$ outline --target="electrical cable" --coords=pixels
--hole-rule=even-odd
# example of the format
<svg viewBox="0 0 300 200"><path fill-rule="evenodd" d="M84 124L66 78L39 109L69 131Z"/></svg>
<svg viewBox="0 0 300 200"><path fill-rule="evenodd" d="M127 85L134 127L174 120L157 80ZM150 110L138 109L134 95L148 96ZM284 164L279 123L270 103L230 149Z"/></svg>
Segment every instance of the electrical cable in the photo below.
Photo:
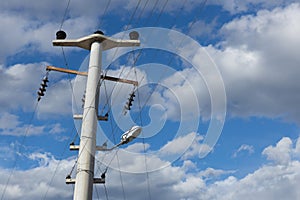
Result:
<svg viewBox="0 0 300 200"><path fill-rule="evenodd" d="M99 24L100 26L103 20L104 15L105 16L109 6L110 6L111 0L108 0L108 1L106 5L103 13L102 16L99 21Z"/></svg>
<svg viewBox="0 0 300 200"><path fill-rule="evenodd" d="M97 199L100 200L100 198L98 190L96 186L96 184L94 184L94 187L96 191Z"/></svg>
<svg viewBox="0 0 300 200"><path fill-rule="evenodd" d="M108 193L105 183L103 184L106 198L106 200L108 200Z"/></svg>
<svg viewBox="0 0 300 200"><path fill-rule="evenodd" d="M120 168L120 164L118 154L118 149L115 154L116 155L117 161L119 172L120 180L122 188L123 199L126 200L126 198L124 186L122 175L121 169ZM114 132L112 122L112 120L109 120L110 122L111 127L112 131L112 133ZM115 136L116 135L112 134L114 142L115 144L116 142Z"/></svg>
<svg viewBox="0 0 300 200"><path fill-rule="evenodd" d="M120 173L121 184L122 183L123 193L124 199L125 197L126 199L125 194L123 183L122 180L122 176ZM133 17L137 9L138 5L135 9L133 16L132 14ZM117 153L116 153L118 161L118 165L119 165L119 161ZM139 5L140 1L139 0L138 6ZM69 0L68 4L69 6L69 2L70 2ZM164 9L160 10L162 11ZM153 90L152 94L154 92ZM66 11L65 14L66 16ZM145 105L144 103L144 105L143 108ZM120 165L119 168L120 170ZM167 1L166 0L166 2L167 2ZM165 5L166 5L166 4L165 3ZM108 6L107 5L107 7L108 7ZM66 8L66 10L67 10L67 9ZM161 13L162 13L163 12L161 12ZM131 19L132 21L132 18ZM157 21L158 21L158 20L157 19ZM62 22L62 24L63 24L63 23ZM192 23L192 25L193 25L193 24ZM61 24L61 26L62 26L62 25ZM191 27L191 26L190 25L190 27ZM99 79L99 81L100 81L100 80ZM151 95L150 94L150 96L151 96ZM149 98L148 99L149 101ZM141 112L141 111L140 110L140 112ZM113 135L114 135L114 134L113 133Z"/></svg>
<svg viewBox="0 0 300 200"><path fill-rule="evenodd" d="M162 8L157 18L155 24L154 22L154 26L158 26L157 25L162 14L165 8L169 1L170 0L166 0L163 6L162 7ZM174 22L173 24L175 24ZM185 1L186 3L186 0Z"/></svg>
<svg viewBox="0 0 300 200"><path fill-rule="evenodd" d="M168 2L168 0L166 0L164 5L163 8L162 8L158 18L157 17L156 23L158 23L160 17L163 12L163 11L166 6ZM140 109L140 117L141 115L142 109L143 109L149 100L151 96L154 92L157 86L156 86L154 90L152 91L147 99L145 105L144 103L143 108ZM150 186L149 181L149 174L147 174L148 186L148 191L151 191L150 190L149 184ZM192 23L191 24L189 27L189 29L191 29L195 23L196 22ZM206 1L202 4L202 9L205 5ZM173 60L172 58L169 62L170 65ZM184 5L186 2L186 0L181 8L183 9ZM145 164L147 168L147 162L145 159ZM151 195L151 193L149 192L149 195ZM162 79L162 76L161 77ZM144 150L145 152L145 149ZM151 196L150 197L151 199Z"/></svg>
<svg viewBox="0 0 300 200"><path fill-rule="evenodd" d="M146 21L144 22L146 22L144 26L149 22L151 17L152 17L154 11L159 1L160 0L156 0L152 9Z"/></svg>
<svg viewBox="0 0 300 200"><path fill-rule="evenodd" d="M5 196L6 191L11 178L12 178L13 175L16 169L16 167L18 160L19 157L17 153L13 166L13 168L10 173L5 185L1 196L1 200L3 200ZM39 101L37 101L34 107L34 110L30 118L29 123L30 124L32 124L32 122L37 111L38 105L39 105ZM21 145L23 145L28 134L30 130L31 126L28 126L25 131L24 135L22 136Z"/></svg>
<svg viewBox="0 0 300 200"><path fill-rule="evenodd" d="M52 176L50 180L49 186L51 186L53 182L55 176L57 172L59 166L61 162L60 160L57 164L56 168L53 175ZM61 47L64 63L66 68L69 69L68 61L67 61L63 46ZM68 75L68 79L70 86L73 99L75 96L73 86L71 80L70 74L68 72L67 77ZM71 134L75 129L76 131L76 133L74 137L73 136L72 144L76 138L79 134L75 126L74 124ZM61 158L64 155L69 144L66 144L61 155ZM48 188L45 193L43 199L46 199L48 193L49 187ZM73 171L77 162L77 160L76 159L74 166L72 168L71 172L69 174L70 176ZM75 100L75 105L77 109L78 107Z"/></svg>
<svg viewBox="0 0 300 200"><path fill-rule="evenodd" d="M145 168L146 172L147 186L147 187L149 198L151 200L151 192L149 176L147 161L146 151L145 142L145 138L143 136L143 131L142 134L142 139L144 155ZM137 92L138 104L140 110L141 108L140 96L138 88L136 90ZM143 128L143 123L142 116L141 112L139 112L139 116L141 125ZM136 79L137 82L137 75L136 70L134 70Z"/></svg>
<svg viewBox="0 0 300 200"><path fill-rule="evenodd" d="M141 109L140 112L142 112L142 111L147 104L150 99L150 98L156 89L157 88L157 84L154 88L154 89L151 90L149 95ZM190 32L192 28L195 24L197 19L198 19L196 16L195 18L188 28L188 33ZM206 4L207 0L204 0L202 4L201 5L200 10L201 12ZM180 42L177 48L177 50L180 48L184 41L184 37ZM170 60L169 60L167 65L170 66L174 59L175 58L171 57ZM160 78L157 80L161 80L165 73L165 69L161 74L160 72ZM200 11L199 15L201 13Z"/></svg>
<svg viewBox="0 0 300 200"><path fill-rule="evenodd" d="M143 14L146 7L149 1L150 0L147 0L144 5L139 16L138 17L136 21L136 24L138 24L141 18L142 14Z"/></svg>
<svg viewBox="0 0 300 200"><path fill-rule="evenodd" d="M68 2L65 10L64 13L60 26L59 30L61 30L66 17L67 12L69 8L70 2L72 0L68 0Z"/></svg>

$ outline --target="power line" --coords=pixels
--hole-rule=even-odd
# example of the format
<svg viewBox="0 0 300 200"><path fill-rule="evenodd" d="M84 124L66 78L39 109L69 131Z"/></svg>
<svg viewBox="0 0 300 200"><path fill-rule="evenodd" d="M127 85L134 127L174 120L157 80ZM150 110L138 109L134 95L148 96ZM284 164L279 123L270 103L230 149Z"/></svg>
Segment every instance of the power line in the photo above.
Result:
<svg viewBox="0 0 300 200"><path fill-rule="evenodd" d="M152 9L148 17L148 19L147 19L145 24L147 24L148 21L149 23L150 18L151 18L156 7L159 1L160 0L156 0Z"/></svg>
<svg viewBox="0 0 300 200"><path fill-rule="evenodd" d="M70 2L72 0L68 0L67 6L66 6L62 20L60 26L59 30L61 30L66 17L67 12L69 8Z"/></svg>
<svg viewBox="0 0 300 200"><path fill-rule="evenodd" d="M13 175L16 169L16 167L18 160L19 157L17 153L13 166L13 168L10 173L5 185L1 196L1 200L3 200L5 196L6 191L11 178ZM39 101L37 101L35 105L34 110L30 118L29 123L29 124L33 124L32 123L33 120L38 107ZM31 126L28 126L25 131L24 135L22 137L21 145L23 145L25 141L25 139L27 136L30 130Z"/></svg>
<svg viewBox="0 0 300 200"><path fill-rule="evenodd" d="M105 183L103 184L106 198L106 200L108 200L108 193Z"/></svg>
<svg viewBox="0 0 300 200"><path fill-rule="evenodd" d="M143 144L144 158L146 174L147 184L147 189L149 197L150 200L151 200L151 192L149 176L148 168L147 163L146 149L145 144L145 138L143 136L143 132L142 135L142 140ZM141 109L140 96L138 88L136 89L137 93L138 103L139 109ZM141 126L143 126L143 124L142 115L140 111L139 114L139 115ZM137 74L135 69L135 75L137 81Z"/></svg>
<svg viewBox="0 0 300 200"><path fill-rule="evenodd" d="M106 5L102 16L99 21L99 25L101 25L104 15L105 16L109 6L110 6L111 0L108 0Z"/></svg>

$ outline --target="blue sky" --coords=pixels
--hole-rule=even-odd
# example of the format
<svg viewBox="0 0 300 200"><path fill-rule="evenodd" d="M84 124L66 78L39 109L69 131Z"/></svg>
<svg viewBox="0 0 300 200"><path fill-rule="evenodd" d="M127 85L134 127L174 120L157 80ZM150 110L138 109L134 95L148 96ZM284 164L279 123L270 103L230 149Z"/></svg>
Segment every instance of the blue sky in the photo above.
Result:
<svg viewBox="0 0 300 200"><path fill-rule="evenodd" d="M71 0L63 25L62 20L68 1L22 1L14 0L0 3L1 44L0 53L0 177L1 199L72 199L73 187L65 184L65 176L71 172L77 157L77 152L72 152L68 149L71 142L79 143L80 121L73 122L72 114L81 112L81 98L84 92L85 78L51 71L49 75L49 86L44 97L37 103L37 91L48 65L84 71L87 67L88 51L75 48L64 48L66 63L61 48L52 46L52 41L60 27L67 32L67 38L73 39L88 35L100 28L108 36L120 37L133 30L138 30L142 41L141 48L129 48L127 53L116 58L108 68L107 74L140 81L140 87L131 112L124 115L121 111L133 86L106 82L101 85L99 112L103 114L109 111L111 121L99 123L97 137L98 146L107 140L111 147L125 130L136 124L143 126L143 138L139 138L119 149L109 153L97 152L95 174L99 177L108 163L106 186L109 199L215 199L219 200L236 199L300 199L300 193L297 187L300 182L300 140L299 133L300 113L298 108L299 96L300 9L300 2L296 0L258 1L197 1L133 0L89 1ZM212 113L212 105L216 105L216 114L223 111L218 104L221 100L226 100L226 116L220 137L205 158L199 158L201 151L206 151L208 147L204 143ZM96 185L94 189L94 199L106 199L104 185ZM226 98L219 92L213 93L210 88L218 89L220 79L213 70L213 65L217 68L225 90ZM148 49L151 43L149 38L154 37L158 30L163 30L155 42L157 49ZM104 52L104 61L109 63L113 60L115 50ZM187 45L180 44L180 36L188 37ZM176 46L174 52L166 51L172 45ZM197 41L201 48L196 48L191 41ZM140 56L134 64L134 59L140 52ZM141 111L140 104L146 107ZM76 169L71 173L74 178ZM172 35L172 30L179 34Z"/></svg>

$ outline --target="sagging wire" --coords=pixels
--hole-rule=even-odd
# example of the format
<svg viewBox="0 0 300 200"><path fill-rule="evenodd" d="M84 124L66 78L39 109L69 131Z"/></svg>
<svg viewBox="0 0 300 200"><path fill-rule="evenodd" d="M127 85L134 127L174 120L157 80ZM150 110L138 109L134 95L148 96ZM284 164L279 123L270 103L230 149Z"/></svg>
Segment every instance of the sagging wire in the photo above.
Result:
<svg viewBox="0 0 300 200"><path fill-rule="evenodd" d="M60 26L59 30L61 30L65 20L67 13L67 12L69 8L70 2L72 0L68 0L67 5L65 9L64 13Z"/></svg>
<svg viewBox="0 0 300 200"><path fill-rule="evenodd" d="M15 172L17 163L19 159L19 154L17 154L14 162L13 167L9 175L5 185L1 196L1 200L3 200L5 196L8 185L9 184L12 177ZM32 124L32 122L37 111L38 107L39 101L37 101L34 107L34 110L30 118L29 123L30 124ZM23 145L25 141L25 139L27 136L30 130L31 127L32 129L32 126L27 126L27 127L23 136L22 135L22 139L20 144Z"/></svg>
<svg viewBox="0 0 300 200"><path fill-rule="evenodd" d="M151 191L149 175L147 162L146 149L145 143L145 139L143 135L143 131L142 134L142 139L144 155L145 168L146 172L147 186L147 187L149 198L151 200ZM138 88L136 88L138 102L139 110L141 110L141 103L140 94ZM143 128L143 126L142 114L140 111L139 113L140 123ZM136 69L134 69L134 70L136 81L138 81L138 79Z"/></svg>

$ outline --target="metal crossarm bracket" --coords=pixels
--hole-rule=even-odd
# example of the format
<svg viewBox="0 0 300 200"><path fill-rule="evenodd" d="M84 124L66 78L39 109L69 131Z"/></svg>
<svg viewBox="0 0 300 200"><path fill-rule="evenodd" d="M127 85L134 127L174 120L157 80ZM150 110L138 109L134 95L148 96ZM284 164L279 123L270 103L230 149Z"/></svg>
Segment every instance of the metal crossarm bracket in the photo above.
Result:
<svg viewBox="0 0 300 200"><path fill-rule="evenodd" d="M99 34L91 34L93 35L88 35L88 36L77 39L65 40L67 39L62 40L60 39L56 40L52 40L53 46L76 46L87 50L91 50L91 47L92 43L97 42L102 43L102 51L110 49L117 47L125 47L140 46L140 41L138 40L126 40L116 39Z"/></svg>
<svg viewBox="0 0 300 200"><path fill-rule="evenodd" d="M103 121L108 121L108 117L106 116L98 116L98 120ZM83 115L81 114L74 114L73 117L75 119L83 119Z"/></svg>
<svg viewBox="0 0 300 200"><path fill-rule="evenodd" d="M84 72L73 70L62 68L60 68L52 66L48 66L47 65L46 70L52 71L50 70L55 71L57 71L65 73L74 74L83 76L87 76L89 74L86 72ZM138 86L138 82L136 81L120 78L113 77L105 75L106 76L102 75L101 74L101 79L103 79L111 81L120 82L130 84L134 84L132 85Z"/></svg>
<svg viewBox="0 0 300 200"><path fill-rule="evenodd" d="M98 184L104 184L105 183L105 179L101 178L94 178L93 181L93 183ZM76 180L77 179L67 178L66 179L66 184L75 184Z"/></svg>

